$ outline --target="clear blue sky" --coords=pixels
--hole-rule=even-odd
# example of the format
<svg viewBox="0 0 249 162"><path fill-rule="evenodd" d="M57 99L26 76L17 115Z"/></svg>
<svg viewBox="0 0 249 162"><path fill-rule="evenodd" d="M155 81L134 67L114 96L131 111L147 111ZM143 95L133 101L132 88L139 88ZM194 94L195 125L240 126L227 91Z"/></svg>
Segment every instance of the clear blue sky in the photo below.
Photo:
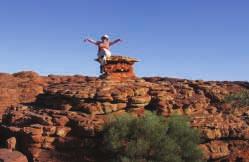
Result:
<svg viewBox="0 0 249 162"><path fill-rule="evenodd" d="M96 48L89 44L84 44L82 41L84 37L90 36L97 39L103 34L107 33L113 38L122 38L124 41L120 44L112 48L112 52L126 55L138 58L142 61L136 65L136 71L139 76L163 76L193 79L218 80L249 80L249 0L142 0L20 0L0 0L0 71L5 72L15 72L23 70L32 70L44 75L49 74L62 74L66 75L71 74L98 75L99 69L98 64L92 60L96 57Z"/></svg>

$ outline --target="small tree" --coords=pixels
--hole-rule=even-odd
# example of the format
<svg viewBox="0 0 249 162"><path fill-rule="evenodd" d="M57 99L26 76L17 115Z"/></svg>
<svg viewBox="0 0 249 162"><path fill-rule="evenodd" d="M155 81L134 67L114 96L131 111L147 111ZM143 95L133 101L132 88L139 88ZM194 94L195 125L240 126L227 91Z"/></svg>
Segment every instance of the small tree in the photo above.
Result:
<svg viewBox="0 0 249 162"><path fill-rule="evenodd" d="M223 101L225 102L223 103L227 103L232 104L232 106L237 108L238 107L242 107L249 106L249 90L243 90L237 93L233 93L225 97Z"/></svg>
<svg viewBox="0 0 249 162"><path fill-rule="evenodd" d="M201 161L201 152L197 145L199 141L199 137L197 131L193 129L189 126L187 118L179 116L173 116L166 120L162 117L156 115L152 113L146 113L144 117L137 118L130 115L125 115L121 117L116 118L110 122L104 127L103 134L104 141L103 150L105 154L109 156L112 161L123 162L182 162L180 161L192 162Z"/></svg>

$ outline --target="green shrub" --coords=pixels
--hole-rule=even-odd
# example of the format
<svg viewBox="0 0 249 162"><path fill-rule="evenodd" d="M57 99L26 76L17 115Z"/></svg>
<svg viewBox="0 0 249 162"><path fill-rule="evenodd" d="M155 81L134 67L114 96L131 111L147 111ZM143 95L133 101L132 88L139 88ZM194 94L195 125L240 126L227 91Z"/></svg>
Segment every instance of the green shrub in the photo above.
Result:
<svg viewBox="0 0 249 162"><path fill-rule="evenodd" d="M225 97L223 101L225 102L223 103L227 103L232 104L233 107L242 107L249 106L249 90L242 90L244 91L239 91L241 92L231 94Z"/></svg>
<svg viewBox="0 0 249 162"><path fill-rule="evenodd" d="M146 113L144 117L136 118L129 115L125 115L121 117L116 118L110 122L104 127L103 134L104 141L103 148L103 152L108 155L111 160L109 161L122 162L180 162L184 161L189 162L194 162L201 161L201 152L197 145L199 142L199 137L198 132L190 127L188 123L189 123L187 118L180 116L172 116L165 120L165 118L156 115L152 113Z"/></svg>

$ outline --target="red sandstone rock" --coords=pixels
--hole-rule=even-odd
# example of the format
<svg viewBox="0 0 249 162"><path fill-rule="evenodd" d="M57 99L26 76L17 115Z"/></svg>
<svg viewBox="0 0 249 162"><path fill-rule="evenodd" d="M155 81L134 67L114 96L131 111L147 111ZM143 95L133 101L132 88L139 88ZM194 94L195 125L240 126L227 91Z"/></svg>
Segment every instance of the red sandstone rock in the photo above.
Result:
<svg viewBox="0 0 249 162"><path fill-rule="evenodd" d="M69 127L57 127L56 131L56 135L62 137L66 137L67 135L71 130L71 128Z"/></svg>
<svg viewBox="0 0 249 162"><path fill-rule="evenodd" d="M228 143L220 141L213 141L211 142L206 144L201 146L201 147L204 151L205 155L204 156L208 159L214 160L222 158L229 155L230 153L228 146Z"/></svg>
<svg viewBox="0 0 249 162"><path fill-rule="evenodd" d="M15 150L16 146L16 138L14 137L12 137L6 140L7 148L7 149L11 150Z"/></svg>
<svg viewBox="0 0 249 162"><path fill-rule="evenodd" d="M0 106L4 110L10 107L7 112L3 115L3 120L0 126L0 142L5 141L11 137L15 137L17 141L18 149L27 155L30 159L38 161L46 161L53 159L53 161L63 162L63 159L72 159L73 152L81 153L87 146L86 141L95 138L101 131L103 124L108 120L108 115L119 115L125 113L131 113L138 116L142 115L146 109L155 111L167 117L172 113L186 114L190 117L192 126L200 130L203 143L199 146L202 148L207 159L218 162L220 158L227 160L246 159L249 157L249 145L248 141L249 137L249 117L248 108L234 110L230 105L224 105L218 104L226 94L248 88L243 84L235 82L215 82L193 81L165 78L153 78L113 79L102 79L94 77L72 76L58 76L40 77L35 73L27 72L12 75L4 74L0 74ZM34 103L29 106L22 105L26 103Z"/></svg>
<svg viewBox="0 0 249 162"><path fill-rule="evenodd" d="M0 161L3 162L28 162L27 158L21 153L17 151L13 151L13 152L7 149L0 149Z"/></svg>
<svg viewBox="0 0 249 162"><path fill-rule="evenodd" d="M16 105L20 103L29 103L35 101L37 96L38 95L43 92L43 87L45 86L45 82L42 77L40 77L37 73L31 72L19 72L21 73L16 73L12 75L8 74L0 74L0 114L2 114L6 109L8 107L12 105ZM1 116L0 119L1 121Z"/></svg>
<svg viewBox="0 0 249 162"><path fill-rule="evenodd" d="M115 79L132 79L136 78L134 71L133 66L135 62L137 62L139 61L133 58L122 56L111 56L107 61L107 62L104 67L104 69L105 73L101 76L102 78Z"/></svg>

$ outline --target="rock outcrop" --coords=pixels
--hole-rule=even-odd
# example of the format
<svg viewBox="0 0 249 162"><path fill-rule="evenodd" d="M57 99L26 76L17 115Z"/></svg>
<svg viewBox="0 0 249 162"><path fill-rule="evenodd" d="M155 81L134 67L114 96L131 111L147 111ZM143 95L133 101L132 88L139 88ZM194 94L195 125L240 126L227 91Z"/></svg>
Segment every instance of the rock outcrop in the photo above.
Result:
<svg viewBox="0 0 249 162"><path fill-rule="evenodd" d="M29 103L35 101L38 94L43 93L43 88L45 84L45 83L42 77L40 77L37 73L31 72L20 72L12 75L4 73L0 73L0 114L1 114L5 111L7 107L21 103ZM0 122L1 120L1 115L0 117Z"/></svg>
<svg viewBox="0 0 249 162"><path fill-rule="evenodd" d="M22 152L28 157L29 161L56 161L60 162L71 161L103 161L104 157L98 159L99 155L98 150L89 150L90 146L95 145L101 147L98 137L102 127L110 115L119 115L125 113L132 113L138 116L142 115L145 110L154 111L166 117L173 113L184 114L190 117L192 126L199 129L201 133L202 142L200 146L204 152L205 158L211 161L234 161L238 160L245 161L249 158L249 107L236 109L229 105L221 103L222 99L228 94L240 91L249 87L247 82L218 82L212 81L208 82L200 80L195 81L189 80L156 77L150 78L136 78L123 80L117 79L104 79L94 77L78 76L57 76L51 75L47 77L41 77L34 73L18 73L13 75L5 74L0 77L0 85L5 89L3 97L0 97L1 110L6 112L2 114L2 122L0 125L0 146L5 147L7 142L11 137L15 137L16 141L15 149ZM33 79L30 79L31 74L34 74ZM6 79L1 78L9 78L5 84Z"/></svg>
<svg viewBox="0 0 249 162"><path fill-rule="evenodd" d="M138 61L137 59L125 56L120 56L114 55L116 56L112 56L106 60L107 62L104 67L104 74L101 75L101 78L116 79L120 80L129 79L134 79L136 78L133 65Z"/></svg>
<svg viewBox="0 0 249 162"><path fill-rule="evenodd" d="M26 157L26 156L21 153L17 151L13 151L6 149L0 149L0 161L3 162L28 162L27 158Z"/></svg>

